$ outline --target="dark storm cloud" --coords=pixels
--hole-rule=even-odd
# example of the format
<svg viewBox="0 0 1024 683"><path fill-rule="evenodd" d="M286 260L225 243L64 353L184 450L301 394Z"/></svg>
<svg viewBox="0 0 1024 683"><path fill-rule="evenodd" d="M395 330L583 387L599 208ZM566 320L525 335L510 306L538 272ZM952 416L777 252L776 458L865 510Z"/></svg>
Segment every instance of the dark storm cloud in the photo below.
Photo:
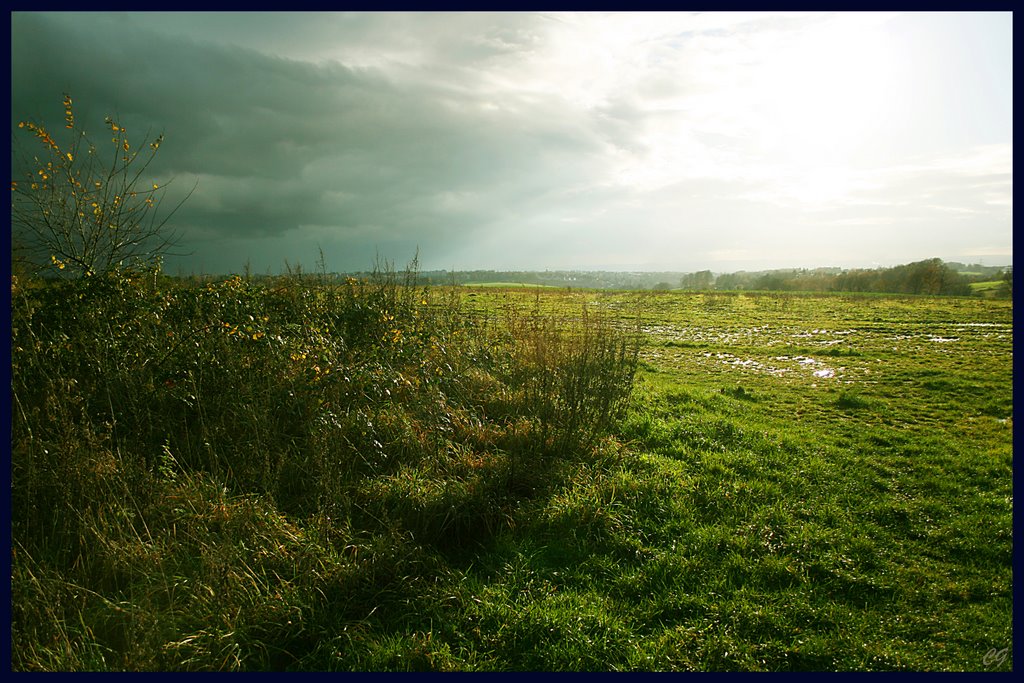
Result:
<svg viewBox="0 0 1024 683"><path fill-rule="evenodd" d="M321 226L321 238L343 243L346 237L444 247L446 240L461 240L503 214L545 202L553 186L587 184L586 154L601 144L562 111L540 100L504 100L494 109L481 108L458 70L530 41L512 28L449 48L442 41L420 47L425 50L455 52L441 62L452 64L450 81L431 73L416 81L415 63L398 70L398 78L376 67L350 68L333 61L310 63L175 34L160 34L120 15L16 15L12 23L12 62L18 66L12 86L12 118L41 118L58 127L63 112L58 103L63 90L73 93L80 120L100 124L106 114L113 114L133 134L164 132L166 139L154 168L164 176L175 176L179 194L198 179L198 188L174 220L202 242L217 236L259 238L293 235L304 226ZM523 109L528 110L530 123L524 126Z"/></svg>

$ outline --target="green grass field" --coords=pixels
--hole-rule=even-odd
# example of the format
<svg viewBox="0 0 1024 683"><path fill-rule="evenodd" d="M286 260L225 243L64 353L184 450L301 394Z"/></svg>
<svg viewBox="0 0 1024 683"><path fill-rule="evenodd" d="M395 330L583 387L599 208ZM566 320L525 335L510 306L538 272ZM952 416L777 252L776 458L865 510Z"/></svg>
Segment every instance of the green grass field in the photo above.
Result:
<svg viewBox="0 0 1024 683"><path fill-rule="evenodd" d="M553 288L557 289L557 287L550 285L531 283L497 282L485 282L483 283L467 283L461 286L470 287L493 288L507 289L510 288Z"/></svg>
<svg viewBox="0 0 1024 683"><path fill-rule="evenodd" d="M13 294L12 648L14 670L729 671L1010 671L1012 667L1012 370L1012 301L995 299L687 292L631 293L484 287L426 290L388 278L333 291L293 280L258 288L239 279L198 287L125 281L102 295L23 288Z"/></svg>
<svg viewBox="0 0 1024 683"><path fill-rule="evenodd" d="M977 295L987 296L1006 295L1007 285L1005 281L1001 280L996 281L974 282L970 284L972 292Z"/></svg>

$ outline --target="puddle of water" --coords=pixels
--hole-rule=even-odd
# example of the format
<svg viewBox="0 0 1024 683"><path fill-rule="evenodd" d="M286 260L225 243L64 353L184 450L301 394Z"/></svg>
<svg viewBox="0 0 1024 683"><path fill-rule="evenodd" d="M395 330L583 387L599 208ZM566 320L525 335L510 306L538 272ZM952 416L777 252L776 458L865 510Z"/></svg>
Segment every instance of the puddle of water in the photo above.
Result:
<svg viewBox="0 0 1024 683"><path fill-rule="evenodd" d="M730 353L724 352L715 353L707 352L702 354L705 358L718 360L723 364L735 367L740 367L751 368L755 370L776 376L781 376L787 372L787 369L774 367L753 359L741 359Z"/></svg>
<svg viewBox="0 0 1024 683"><path fill-rule="evenodd" d="M743 359L727 352L704 352L703 357L716 360L728 366L740 368L749 368L764 373L780 377L793 370L793 368L778 367L752 359ZM821 365L821 361L805 356L776 356L771 359L775 361L791 363L795 362L801 368L810 368ZM816 370L811 374L817 378L831 378L839 376L845 371L845 367L834 369L826 366Z"/></svg>

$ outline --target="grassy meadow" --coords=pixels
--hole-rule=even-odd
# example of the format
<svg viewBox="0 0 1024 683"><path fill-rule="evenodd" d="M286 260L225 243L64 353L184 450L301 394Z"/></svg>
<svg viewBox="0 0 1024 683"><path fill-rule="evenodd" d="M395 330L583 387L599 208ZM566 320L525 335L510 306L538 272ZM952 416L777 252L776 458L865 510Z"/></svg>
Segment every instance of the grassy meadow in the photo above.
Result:
<svg viewBox="0 0 1024 683"><path fill-rule="evenodd" d="M591 671L1004 671L1012 670L1012 301L998 299L709 292L622 292L503 287L420 287L413 274L386 271L337 284L315 275L189 283L142 272L89 283L15 283L12 289L12 665L14 670Z"/></svg>

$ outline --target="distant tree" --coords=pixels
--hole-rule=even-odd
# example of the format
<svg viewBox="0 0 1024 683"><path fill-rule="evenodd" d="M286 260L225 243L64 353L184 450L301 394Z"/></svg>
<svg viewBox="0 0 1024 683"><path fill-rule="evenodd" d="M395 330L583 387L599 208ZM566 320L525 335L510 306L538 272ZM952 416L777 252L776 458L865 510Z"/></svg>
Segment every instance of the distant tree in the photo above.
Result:
<svg viewBox="0 0 1024 683"><path fill-rule="evenodd" d="M680 288L687 289L701 290L711 288L714 281L714 274L709 270L704 270L693 273L688 273L682 276L680 280Z"/></svg>
<svg viewBox="0 0 1024 683"><path fill-rule="evenodd" d="M945 264L938 257L906 265L906 287L909 293L936 295L969 295L971 291L967 279L956 271Z"/></svg>
<svg viewBox="0 0 1024 683"><path fill-rule="evenodd" d="M758 290L781 291L789 289L789 273L774 271L763 274L754 281L753 288Z"/></svg>
<svg viewBox="0 0 1024 683"><path fill-rule="evenodd" d="M715 281L715 287L719 290L740 290L749 288L751 282L753 278L753 274L743 271L731 273L725 273L718 275Z"/></svg>

